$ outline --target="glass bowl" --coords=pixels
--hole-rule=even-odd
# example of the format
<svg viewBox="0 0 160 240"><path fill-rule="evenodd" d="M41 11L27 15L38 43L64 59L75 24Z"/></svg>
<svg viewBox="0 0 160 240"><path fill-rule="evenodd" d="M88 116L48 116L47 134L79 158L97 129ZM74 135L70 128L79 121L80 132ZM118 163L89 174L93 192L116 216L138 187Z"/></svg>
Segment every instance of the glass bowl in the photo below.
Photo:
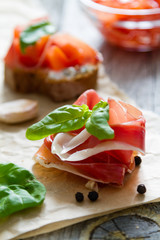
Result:
<svg viewBox="0 0 160 240"><path fill-rule="evenodd" d="M124 48L128 50L137 51L150 51L156 49L160 47L160 8L144 9L136 9L134 10L130 9L126 9L114 8L102 5L103 4L96 3L91 0L80 0L82 7L87 14L93 22L94 24L99 30L107 41L112 44Z"/></svg>

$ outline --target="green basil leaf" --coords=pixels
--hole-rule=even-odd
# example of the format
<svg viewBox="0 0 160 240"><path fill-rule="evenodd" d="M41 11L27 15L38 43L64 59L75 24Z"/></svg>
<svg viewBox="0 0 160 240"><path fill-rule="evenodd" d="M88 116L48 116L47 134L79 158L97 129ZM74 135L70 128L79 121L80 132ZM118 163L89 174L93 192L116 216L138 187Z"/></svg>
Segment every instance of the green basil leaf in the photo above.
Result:
<svg viewBox="0 0 160 240"><path fill-rule="evenodd" d="M64 132L68 132L70 131L79 129L84 126L86 121L91 114L91 112L88 107L87 105L83 104L82 106L72 105L65 105L53 111L46 116L40 121L34 124L27 129L26 133L26 137L30 140L38 140L48 136L55 133Z"/></svg>
<svg viewBox="0 0 160 240"><path fill-rule="evenodd" d="M37 206L41 204L44 200L46 191L44 185L39 182L34 176L34 175L27 170L12 163L1 163L0 166L0 218L5 217L13 213L21 210L24 209Z"/></svg>
<svg viewBox="0 0 160 240"><path fill-rule="evenodd" d="M49 22L47 20L43 20L43 21L36 23L28 27L23 31L21 32L20 37L20 47L23 54L25 52L25 48L31 45L34 45L37 41L38 40L43 36L47 35L51 35L51 34L55 33L56 30L54 25L53 25Z"/></svg>
<svg viewBox="0 0 160 240"><path fill-rule="evenodd" d="M95 105L92 111L92 113L90 117L88 119L85 125L86 128L89 133L95 136L99 139L101 140L106 139L113 139L114 137L114 130L109 126L107 121L109 120L109 106L107 102L100 101L99 103Z"/></svg>

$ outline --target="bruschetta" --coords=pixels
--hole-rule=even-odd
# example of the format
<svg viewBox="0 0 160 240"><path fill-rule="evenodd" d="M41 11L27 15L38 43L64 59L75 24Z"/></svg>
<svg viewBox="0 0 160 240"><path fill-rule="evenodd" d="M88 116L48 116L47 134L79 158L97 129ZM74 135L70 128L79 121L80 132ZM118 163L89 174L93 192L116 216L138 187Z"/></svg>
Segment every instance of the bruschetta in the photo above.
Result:
<svg viewBox="0 0 160 240"><path fill-rule="evenodd" d="M12 43L4 59L5 67L5 81L8 86L15 91L23 93L32 93L32 92L44 94L51 97L55 101L65 101L76 97L86 90L91 88L95 88L96 86L98 70L98 66L102 58L98 52L77 38L67 33L56 33L53 25L46 19L39 19L26 26L17 26L14 31L14 35Z"/></svg>

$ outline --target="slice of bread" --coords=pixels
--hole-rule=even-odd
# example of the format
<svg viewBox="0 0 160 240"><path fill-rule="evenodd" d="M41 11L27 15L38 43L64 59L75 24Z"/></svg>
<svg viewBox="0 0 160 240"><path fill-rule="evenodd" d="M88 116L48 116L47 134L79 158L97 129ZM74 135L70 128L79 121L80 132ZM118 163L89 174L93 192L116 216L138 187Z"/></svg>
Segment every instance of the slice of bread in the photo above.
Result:
<svg viewBox="0 0 160 240"><path fill-rule="evenodd" d="M8 86L13 90L22 93L39 93L44 94L52 98L53 101L59 102L69 100L77 97L83 92L88 89L96 87L98 72L98 64L92 65L88 64L81 66L70 67L58 72L43 68L36 69L32 70L24 69L21 68L13 69L9 67L5 63L5 81Z"/></svg>

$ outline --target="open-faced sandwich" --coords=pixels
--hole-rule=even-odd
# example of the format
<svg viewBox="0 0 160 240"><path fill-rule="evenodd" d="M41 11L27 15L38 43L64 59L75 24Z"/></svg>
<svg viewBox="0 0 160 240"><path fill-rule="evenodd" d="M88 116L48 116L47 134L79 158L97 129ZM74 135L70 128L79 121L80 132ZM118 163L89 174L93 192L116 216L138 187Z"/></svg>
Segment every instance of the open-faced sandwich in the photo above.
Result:
<svg viewBox="0 0 160 240"><path fill-rule="evenodd" d="M124 177L127 172L130 173L134 170L135 164L134 157L139 153L144 153L145 149L145 120L141 112L136 108L128 104L121 101L117 101L111 98L110 97L106 103L94 90L88 90L81 95L73 105L66 105L59 108L50 113L40 121L27 129L26 135L29 140L36 140L45 138L43 144L34 156L34 159L47 168L53 167L70 172L88 179L107 184L109 183L119 185L123 184Z"/></svg>
<svg viewBox="0 0 160 240"><path fill-rule="evenodd" d="M55 27L46 19L39 19L26 26L17 26L14 31L13 41L4 60L5 64L5 81L10 88L18 92L26 93L37 92L45 94L50 97L55 101L62 101L71 99L78 96L87 89L95 88L97 79L98 67L101 58L100 54L85 43L67 33L55 33Z"/></svg>

